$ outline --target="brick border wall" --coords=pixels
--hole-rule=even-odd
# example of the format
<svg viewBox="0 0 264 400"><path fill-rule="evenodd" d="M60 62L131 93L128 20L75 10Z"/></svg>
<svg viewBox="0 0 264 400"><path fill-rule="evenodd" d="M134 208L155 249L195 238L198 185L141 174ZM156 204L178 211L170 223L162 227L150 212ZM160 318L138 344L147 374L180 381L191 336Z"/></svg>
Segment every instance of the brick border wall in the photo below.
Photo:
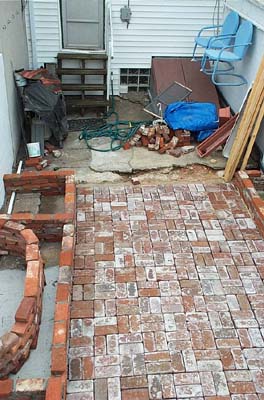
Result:
<svg viewBox="0 0 264 400"><path fill-rule="evenodd" d="M0 337L0 378L6 378L10 372L14 373L18 372L28 357L31 348L36 349L42 310L42 296L45 280L44 276L43 261L40 255L39 248L39 240L31 229L26 229L24 225L18 224L11 221L6 221L0 220L0 246L2 253L23 256L26 260L27 266L24 287L24 295L15 315L15 322L10 331Z"/></svg>
<svg viewBox="0 0 264 400"><path fill-rule="evenodd" d="M10 215L6 214L0 214L0 219L3 219L15 221L23 223L29 228L33 230L40 240L43 239L47 241L58 241L62 240L63 234L63 226L73 221L75 212L74 197L75 186L74 181L74 170L65 170L61 171L24 172L20 174L10 174L4 175L4 181L6 193L9 194L14 191L17 193L23 193L40 192L42 196L49 196L64 195L64 209L62 213L50 214L15 213Z"/></svg>
<svg viewBox="0 0 264 400"><path fill-rule="evenodd" d="M264 237L264 200L261 199L256 190L253 183L249 177L254 177L259 176L259 171L247 171L249 172L242 171L238 171L235 176L235 183L243 199L248 207L252 213L256 224L262 236Z"/></svg>
<svg viewBox="0 0 264 400"><path fill-rule="evenodd" d="M66 224L63 229L62 249L60 254L59 273L56 298L54 321L53 338L51 356L51 376L48 383L46 396L46 400L60 400L66 398L67 380L68 365L67 360L68 343L70 322L70 308L72 284L72 273L74 256L75 238L75 226L72 224Z"/></svg>
<svg viewBox="0 0 264 400"><path fill-rule="evenodd" d="M68 365L67 364L67 356L70 320L70 307L72 284L72 272L74 256L75 236L76 190L73 171L62 171L60 172L40 172L24 173L20 175L25 183L25 176L34 179L33 185L34 191L40 191L36 181L41 182L43 195L54 195L58 194L54 189L47 194L44 187L43 179L38 179L45 177L47 186L50 176L55 181L54 175L58 175L63 178L63 183L61 177L57 181L64 187L63 192L59 192L65 194L65 212L60 214L44 214L31 215L20 214L4 215L5 223L7 219L18 221L23 221L27 226L31 226L35 223L37 227L37 231L41 233L39 238L51 240L62 240L62 246L60 254L58 284L57 284L51 357L51 374L49 379L31 379L17 380L15 385L11 378L0 382L0 397L8 400L17 400L21 399L26 400L61 400L66 398L67 380ZM57 224L60 228L60 234L44 236L48 231L50 223L55 230ZM16 175L17 188L19 187L20 192L24 192L22 185L18 184ZM14 187L14 180L10 186L8 190L13 191ZM14 178L13 174L5 177L5 182L9 181L8 177ZM3 394L1 397L1 389Z"/></svg>

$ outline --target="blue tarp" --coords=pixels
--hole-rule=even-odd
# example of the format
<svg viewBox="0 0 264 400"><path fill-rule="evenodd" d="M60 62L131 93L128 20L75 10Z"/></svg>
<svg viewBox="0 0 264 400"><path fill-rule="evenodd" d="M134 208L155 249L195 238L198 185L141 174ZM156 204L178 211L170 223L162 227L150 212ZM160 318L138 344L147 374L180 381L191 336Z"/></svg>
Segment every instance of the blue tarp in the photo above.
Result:
<svg viewBox="0 0 264 400"><path fill-rule="evenodd" d="M211 134L218 128L218 117L216 105L212 103L190 102L176 102L167 106L166 110L165 108L164 118L169 127L174 130L181 129L188 130L197 134L197 140L199 141L203 140Z"/></svg>

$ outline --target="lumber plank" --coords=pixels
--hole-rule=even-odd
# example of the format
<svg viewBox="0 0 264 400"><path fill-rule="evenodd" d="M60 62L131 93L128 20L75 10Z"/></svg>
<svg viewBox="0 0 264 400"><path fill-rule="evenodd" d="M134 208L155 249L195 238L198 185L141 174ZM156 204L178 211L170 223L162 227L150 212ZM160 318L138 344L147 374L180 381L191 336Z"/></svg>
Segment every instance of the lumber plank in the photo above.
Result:
<svg viewBox="0 0 264 400"><path fill-rule="evenodd" d="M246 106L245 111L238 127L237 135L233 144L228 161L227 162L225 170L224 179L227 182L231 180L237 167L244 152L250 135L262 104L264 96L264 56L261 62L250 94Z"/></svg>
<svg viewBox="0 0 264 400"><path fill-rule="evenodd" d="M259 98L251 99L251 103L249 98L248 102L250 102L250 105L247 109L247 106L244 114L240 122L237 133L237 136L232 147L229 159L226 166L224 178L226 181L230 181L232 178L239 163L244 151L246 146L255 121L256 120L259 108L263 100L264 91L262 89L262 100Z"/></svg>
<svg viewBox="0 0 264 400"><path fill-rule="evenodd" d="M248 161L254 145L258 132L264 116L264 102L262 102L261 108L258 115L249 143L245 154L243 162L241 168L241 170L245 170L247 166Z"/></svg>

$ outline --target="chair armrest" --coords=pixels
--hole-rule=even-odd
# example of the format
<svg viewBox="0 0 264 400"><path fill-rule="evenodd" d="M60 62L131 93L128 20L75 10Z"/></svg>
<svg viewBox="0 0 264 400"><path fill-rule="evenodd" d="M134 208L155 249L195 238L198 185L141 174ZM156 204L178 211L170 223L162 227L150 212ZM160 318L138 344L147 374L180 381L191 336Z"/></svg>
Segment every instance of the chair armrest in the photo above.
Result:
<svg viewBox="0 0 264 400"><path fill-rule="evenodd" d="M208 30L222 27L224 25L213 25L209 26L206 26L201 29L200 30L198 33L197 37L201 36L201 35L204 30Z"/></svg>
<svg viewBox="0 0 264 400"><path fill-rule="evenodd" d="M218 55L218 59L219 61L222 54L225 50L234 48L238 47L247 46L252 44L252 42L248 42L250 43L245 43L237 45L231 45L223 47L220 51Z"/></svg>
<svg viewBox="0 0 264 400"><path fill-rule="evenodd" d="M225 35L220 35L214 36L210 38L208 43L207 48L210 48L213 42L214 42L222 38L232 38L237 36L235 35L227 34Z"/></svg>

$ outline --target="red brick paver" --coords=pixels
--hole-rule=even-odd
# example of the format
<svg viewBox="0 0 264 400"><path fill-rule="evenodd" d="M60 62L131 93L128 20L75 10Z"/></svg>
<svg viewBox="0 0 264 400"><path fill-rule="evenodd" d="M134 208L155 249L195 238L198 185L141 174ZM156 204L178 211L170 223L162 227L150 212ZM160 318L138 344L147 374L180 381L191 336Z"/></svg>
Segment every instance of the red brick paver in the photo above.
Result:
<svg viewBox="0 0 264 400"><path fill-rule="evenodd" d="M71 314L71 333L69 355L69 371L68 400L137 400L160 399L220 399L247 400L264 399L264 286L262 280L264 273L264 243L240 197L232 185L190 185L98 188L94 190L80 187L78 192L77 239Z"/></svg>

